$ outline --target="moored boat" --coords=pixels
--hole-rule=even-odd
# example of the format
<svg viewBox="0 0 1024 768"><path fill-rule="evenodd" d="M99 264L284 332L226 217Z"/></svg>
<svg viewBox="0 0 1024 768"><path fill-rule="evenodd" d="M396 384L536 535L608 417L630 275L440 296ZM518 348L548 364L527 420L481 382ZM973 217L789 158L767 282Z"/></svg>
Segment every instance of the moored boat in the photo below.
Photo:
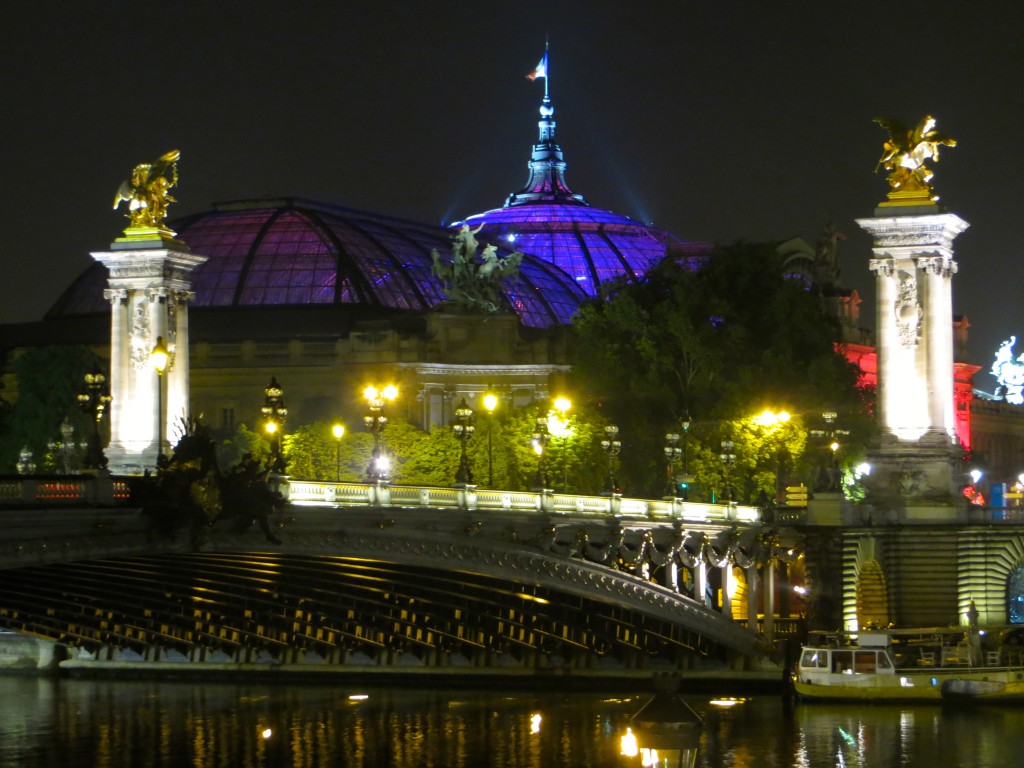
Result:
<svg viewBox="0 0 1024 768"><path fill-rule="evenodd" d="M949 681L950 698L957 691L970 689L965 683L996 683L1024 694L1024 669L1000 666L998 654L983 656L979 643L971 643L968 635L958 630L905 630L901 632L862 632L856 638L839 635L824 636L803 647L793 678L794 692L803 700L910 701L940 702L944 697L943 686ZM985 686L978 686L975 696L992 695ZM990 666L980 665L984 659Z"/></svg>
<svg viewBox="0 0 1024 768"><path fill-rule="evenodd" d="M1015 672L997 672L979 677L956 677L944 680L940 686L941 697L944 701L990 703L1024 702L1024 670Z"/></svg>

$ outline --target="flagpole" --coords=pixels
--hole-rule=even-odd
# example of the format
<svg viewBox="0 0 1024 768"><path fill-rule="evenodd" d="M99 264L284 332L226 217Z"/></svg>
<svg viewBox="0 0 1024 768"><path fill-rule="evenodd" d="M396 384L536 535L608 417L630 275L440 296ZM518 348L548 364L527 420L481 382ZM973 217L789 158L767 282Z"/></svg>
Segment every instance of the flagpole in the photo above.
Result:
<svg viewBox="0 0 1024 768"><path fill-rule="evenodd" d="M545 101L549 101L550 64L549 55L549 42L546 34L545 49Z"/></svg>

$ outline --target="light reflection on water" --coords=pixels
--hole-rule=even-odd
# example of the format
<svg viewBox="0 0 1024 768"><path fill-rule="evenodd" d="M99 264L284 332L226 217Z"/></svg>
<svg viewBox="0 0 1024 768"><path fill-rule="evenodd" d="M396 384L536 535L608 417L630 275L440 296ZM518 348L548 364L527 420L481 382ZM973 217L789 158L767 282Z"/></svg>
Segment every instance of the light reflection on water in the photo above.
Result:
<svg viewBox="0 0 1024 768"><path fill-rule="evenodd" d="M315 686L152 682L60 681L30 678L0 678L0 766L72 768L79 765L211 768L273 766L371 768L488 768L639 768L639 761L619 755L620 739L631 716L651 694L625 695L552 691L538 693L356 688L348 685ZM756 697L729 709L712 707L707 696L687 699L704 720L698 764L704 768L750 768L792 766L943 768L947 767L1000 768L1024 764L1024 708L951 709L936 705L911 707L807 704L787 707L774 697Z"/></svg>

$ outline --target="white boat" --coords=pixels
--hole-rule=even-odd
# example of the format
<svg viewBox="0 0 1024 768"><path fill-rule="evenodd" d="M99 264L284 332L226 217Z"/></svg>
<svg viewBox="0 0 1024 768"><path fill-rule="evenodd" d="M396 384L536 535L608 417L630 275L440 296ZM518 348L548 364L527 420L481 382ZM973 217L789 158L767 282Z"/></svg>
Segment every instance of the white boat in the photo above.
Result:
<svg viewBox="0 0 1024 768"><path fill-rule="evenodd" d="M833 635L824 637L803 647L793 681L794 692L803 700L914 701L940 701L944 698L943 687L948 688L947 699L968 688L967 683L1018 684L1024 677L1024 669L1000 665L998 652L983 654L979 643L971 643L967 634L960 630L920 629L899 631L863 632L856 637ZM1024 683L1017 690L1024 692Z"/></svg>

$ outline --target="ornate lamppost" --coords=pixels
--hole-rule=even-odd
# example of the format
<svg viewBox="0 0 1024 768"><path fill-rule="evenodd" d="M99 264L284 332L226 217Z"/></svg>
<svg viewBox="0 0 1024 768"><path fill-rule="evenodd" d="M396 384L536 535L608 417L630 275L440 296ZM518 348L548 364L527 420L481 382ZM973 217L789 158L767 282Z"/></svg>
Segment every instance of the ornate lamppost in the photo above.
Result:
<svg viewBox="0 0 1024 768"><path fill-rule="evenodd" d="M690 485L693 481L693 477L689 474L688 465L688 435L692 422L688 411L680 422L683 432L683 472L681 484L682 492L682 497L684 501L688 500L688 494Z"/></svg>
<svg viewBox="0 0 1024 768"><path fill-rule="evenodd" d="M274 376L265 390L265 399L264 404L261 408L261 414L264 420L264 428L270 439L272 453L270 466L271 472L282 473L285 469L285 464L283 456L283 429L288 413L283 396L283 390L277 382Z"/></svg>
<svg viewBox="0 0 1024 768"><path fill-rule="evenodd" d="M677 497L675 481L675 468L676 464L682 456L684 450L679 447L680 435L674 432L670 432L665 435L665 440L664 453L666 461L666 483L665 494L668 499Z"/></svg>
<svg viewBox="0 0 1024 768"><path fill-rule="evenodd" d="M340 482L340 461L341 445L342 439L345 433L345 427L340 423L336 423L332 428L332 433L336 441L336 482Z"/></svg>
<svg viewBox="0 0 1024 768"><path fill-rule="evenodd" d="M494 394L489 392L483 396L483 404L488 413L488 418L487 422L488 426L487 434L488 442L488 488L494 488L493 473L492 429L493 425L494 411L498 404L498 397Z"/></svg>
<svg viewBox="0 0 1024 768"><path fill-rule="evenodd" d="M104 469L107 464L107 459L104 454L99 431L99 425L108 406L113 398L105 391L106 376L98 371L84 374L85 391L77 395L77 401L81 409L92 418L93 428L88 438L87 449L83 465L87 469Z"/></svg>
<svg viewBox="0 0 1024 768"><path fill-rule="evenodd" d="M721 442L721 452L719 456L724 468L725 474L725 493L727 501L733 501L733 495L731 483L731 472L736 460L736 454L734 453L735 445L734 441L726 439Z"/></svg>
<svg viewBox="0 0 1024 768"><path fill-rule="evenodd" d="M367 477L372 482L381 482L387 480L390 467L390 463L387 456L382 452L382 433L389 419L383 414L383 409L386 403L398 397L398 390L393 384L380 388L370 385L364 391L364 396L367 401L370 412L364 419L365 428L373 435L374 443L370 464L367 471Z"/></svg>
<svg viewBox="0 0 1024 768"><path fill-rule="evenodd" d="M791 414L786 411L775 412L767 409L753 418L754 424L760 426L766 436L774 435L775 477L775 487L774 494L777 501L781 496L783 435L779 431L792 419Z"/></svg>
<svg viewBox="0 0 1024 768"><path fill-rule="evenodd" d="M157 393L158 397L157 418L157 452L158 466L160 457L164 456L164 437L166 417L164 411L164 375L169 366L170 358L170 352L162 336L158 336L150 355L150 360L157 374Z"/></svg>
<svg viewBox="0 0 1024 768"><path fill-rule="evenodd" d="M545 468L545 456L546 448L551 438L546 417L542 416L536 418L535 430L531 442L534 451L538 457L538 462L536 480L536 490L542 492L547 489L549 484Z"/></svg>
<svg viewBox="0 0 1024 768"><path fill-rule="evenodd" d="M571 407L571 401L564 397L556 397L553 402L554 411L557 411L558 415L548 420L548 430L561 441L561 457L563 465L563 492L568 492L568 463L569 456L568 441L574 431L568 422L567 414Z"/></svg>
<svg viewBox="0 0 1024 768"><path fill-rule="evenodd" d="M48 448L53 452L59 451L61 457L62 469L64 474L70 474L71 452L74 447L74 428L65 417L59 428L62 440L48 443Z"/></svg>
<svg viewBox="0 0 1024 768"><path fill-rule="evenodd" d="M460 444L460 462L456 477L456 483L465 485L472 484L473 480L472 472L467 453L467 444L475 430L472 420L474 411L463 398L454 411L455 420L452 426L453 433Z"/></svg>
<svg viewBox="0 0 1024 768"><path fill-rule="evenodd" d="M850 431L836 427L838 415L834 410L826 410L822 412L823 428L809 430L809 436L826 443L830 451L828 458L828 465L821 474L825 475L824 483L819 479L819 491L834 491L839 489L839 477L837 455L841 445L838 438L848 436Z"/></svg>
<svg viewBox="0 0 1024 768"><path fill-rule="evenodd" d="M601 446L607 456L608 463L606 487L606 495L611 496L618 492L618 486L615 475L616 463L617 458L621 450L621 443L618 437L619 427L613 424L610 424L604 427L605 437L601 442Z"/></svg>

